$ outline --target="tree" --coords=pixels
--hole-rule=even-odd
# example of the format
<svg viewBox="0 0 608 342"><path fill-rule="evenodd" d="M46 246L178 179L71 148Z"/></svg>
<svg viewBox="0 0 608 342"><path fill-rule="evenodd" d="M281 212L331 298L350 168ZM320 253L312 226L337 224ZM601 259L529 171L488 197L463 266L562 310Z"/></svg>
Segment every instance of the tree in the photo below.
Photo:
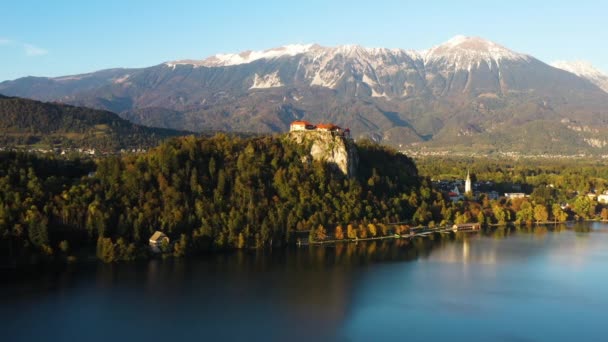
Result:
<svg viewBox="0 0 608 342"><path fill-rule="evenodd" d="M431 213L428 209L428 205L424 201L418 208L415 213L413 217L414 221L418 224L423 224L429 221L432 217Z"/></svg>
<svg viewBox="0 0 608 342"><path fill-rule="evenodd" d="M477 222L481 224L482 225L484 225L486 220L485 216L482 210L480 210L477 216Z"/></svg>
<svg viewBox="0 0 608 342"><path fill-rule="evenodd" d="M245 247L246 243L245 237L243 232L240 232L238 236L237 248L239 249L243 249Z"/></svg>
<svg viewBox="0 0 608 342"><path fill-rule="evenodd" d="M566 212L564 212L559 204L553 204L552 208L552 212L554 219L555 222L564 222L566 221L568 216Z"/></svg>
<svg viewBox="0 0 608 342"><path fill-rule="evenodd" d="M516 214L517 221L521 224L521 223L532 224L532 223L534 219L534 210L531 204L527 201L522 201L520 209Z"/></svg>
<svg viewBox="0 0 608 342"><path fill-rule="evenodd" d="M324 225L319 224L319 225L315 231L314 232L314 237L315 241L322 241L326 239L327 238L327 234L326 229L322 226Z"/></svg>
<svg viewBox="0 0 608 342"><path fill-rule="evenodd" d="M542 204L537 204L534 208L534 217L537 222L546 222L548 219L549 215L546 206Z"/></svg>
<svg viewBox="0 0 608 342"><path fill-rule="evenodd" d="M49 239L48 240L47 220L38 210L36 206L32 206L25 214L25 222L27 226L28 232L28 236L31 242L36 246L41 247L44 245L48 245Z"/></svg>
<svg viewBox="0 0 608 342"><path fill-rule="evenodd" d="M365 225L361 224L360 224L357 230L359 239L360 238L363 239L367 238L367 229Z"/></svg>
<svg viewBox="0 0 608 342"><path fill-rule="evenodd" d="M343 240L344 238L344 234L342 226L338 225L335 229L334 235L336 240Z"/></svg>
<svg viewBox="0 0 608 342"><path fill-rule="evenodd" d="M377 230L376 226L372 223L369 223L367 227L369 232L369 234L371 237L375 237L377 234Z"/></svg>
<svg viewBox="0 0 608 342"><path fill-rule="evenodd" d="M115 261L115 251L114 246L110 238L99 237L97 243L97 255L99 259L106 263L110 263Z"/></svg>
<svg viewBox="0 0 608 342"><path fill-rule="evenodd" d="M357 237L356 231L351 223L347 227L347 238L350 239L356 239Z"/></svg>
<svg viewBox="0 0 608 342"><path fill-rule="evenodd" d="M608 208L603 208L601 211L600 215L602 220L604 220L604 221L608 220Z"/></svg>
<svg viewBox="0 0 608 342"><path fill-rule="evenodd" d="M68 241L64 240L62 240L59 244L59 249L65 254L67 254L69 251L69 245Z"/></svg>
<svg viewBox="0 0 608 342"><path fill-rule="evenodd" d="M504 225L507 222L506 217L507 217L506 212L504 208L498 204L494 204L492 207L492 210L495 218L498 224Z"/></svg>
<svg viewBox="0 0 608 342"><path fill-rule="evenodd" d="M180 236L180 240L178 241L174 244L174 248L173 255L176 257L182 257L186 255L188 250L188 245L189 245L187 236L185 234L181 234ZM241 233L240 236L242 235Z"/></svg>
<svg viewBox="0 0 608 342"><path fill-rule="evenodd" d="M575 200L572 208L576 214L583 218L588 218L590 217L589 213L596 207L592 205L592 204L591 200L586 196L578 196Z"/></svg>

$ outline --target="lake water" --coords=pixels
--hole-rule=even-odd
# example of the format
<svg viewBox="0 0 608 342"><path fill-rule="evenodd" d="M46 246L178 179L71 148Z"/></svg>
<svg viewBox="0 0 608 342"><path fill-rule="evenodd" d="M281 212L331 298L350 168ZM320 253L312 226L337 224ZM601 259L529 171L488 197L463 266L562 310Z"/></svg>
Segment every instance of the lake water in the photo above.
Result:
<svg viewBox="0 0 608 342"><path fill-rule="evenodd" d="M166 260L116 265L80 264L53 271L3 271L0 295L0 328L3 341L35 341L58 340L68 341L159 340L323 340L356 341L400 340L419 341L608 341L608 224L586 223L562 228L500 229L484 235L475 233L450 240L391 241L275 251L237 253L184 260Z"/></svg>

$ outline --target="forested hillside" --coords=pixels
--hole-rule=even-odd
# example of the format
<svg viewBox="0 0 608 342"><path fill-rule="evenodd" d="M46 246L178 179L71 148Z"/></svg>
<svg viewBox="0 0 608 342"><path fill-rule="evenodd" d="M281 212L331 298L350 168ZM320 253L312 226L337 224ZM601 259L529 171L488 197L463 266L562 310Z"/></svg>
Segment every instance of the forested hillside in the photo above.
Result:
<svg viewBox="0 0 608 342"><path fill-rule="evenodd" d="M349 240L407 232L407 225L444 225L454 223L478 222L485 226L493 224L531 225L540 222L561 222L571 219L608 219L608 206L587 195L592 189L599 193L608 188L607 168L590 161L576 167L567 162L542 164L511 161L477 161L450 159L421 159L421 176L412 159L389 148L363 140L356 144L359 161L355 178L349 178L330 164L309 159L309 145L296 143L286 135L262 136L245 138L220 134L210 138L181 137L172 139L146 153L124 156L110 156L91 161L57 159L12 152L0 152L0 262L37 262L42 260L75 259L96 254L101 260L109 262L149 256L148 239L157 230L167 234L172 242L163 247L166 255L180 256L220 250L279 247L305 240L321 241L330 239ZM493 200L483 193L455 202L433 187L430 179L458 179L468 167L478 182L492 182L494 189L508 191L515 184L531 196L517 199L500 198Z"/></svg>
<svg viewBox="0 0 608 342"><path fill-rule="evenodd" d="M360 159L357 179L349 179L325 163L304 161L305 147L292 142L284 136L269 136L244 139L222 135L211 138L175 138L145 154L105 158L98 161L95 175L91 177L59 177L61 162L12 153L2 155L3 165L0 182L0 234L4 243L13 246L12 255L29 255L34 250L46 255L69 254L73 245L97 251L99 257L106 261L131 259L137 256L154 231L161 230L178 243L171 247L176 255L223 249L280 246L297 241L296 232L314 230L317 238L334 232L335 227L353 224L398 222L413 217L420 181L412 159L384 147L365 142L358 145ZM78 164L82 172L73 176L85 175L88 167Z"/></svg>
<svg viewBox="0 0 608 342"><path fill-rule="evenodd" d="M189 133L169 129L149 128L133 124L111 112L53 103L46 103L20 98L0 96L0 145L7 147L19 147L36 146L42 148L91 148L106 151L114 151L124 148L146 148L156 146L164 139L174 136L184 135Z"/></svg>

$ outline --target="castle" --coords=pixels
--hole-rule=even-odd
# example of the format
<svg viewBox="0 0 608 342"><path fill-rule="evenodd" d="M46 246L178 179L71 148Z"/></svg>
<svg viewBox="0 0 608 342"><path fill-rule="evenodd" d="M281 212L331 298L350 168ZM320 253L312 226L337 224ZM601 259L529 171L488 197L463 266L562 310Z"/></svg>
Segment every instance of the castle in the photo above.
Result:
<svg viewBox="0 0 608 342"><path fill-rule="evenodd" d="M290 132L297 131L306 131L327 132L336 133L340 135L345 137L350 138L350 128L343 129L337 125L331 124L325 124L321 123L321 124L314 125L309 122L305 121L295 121L290 124Z"/></svg>

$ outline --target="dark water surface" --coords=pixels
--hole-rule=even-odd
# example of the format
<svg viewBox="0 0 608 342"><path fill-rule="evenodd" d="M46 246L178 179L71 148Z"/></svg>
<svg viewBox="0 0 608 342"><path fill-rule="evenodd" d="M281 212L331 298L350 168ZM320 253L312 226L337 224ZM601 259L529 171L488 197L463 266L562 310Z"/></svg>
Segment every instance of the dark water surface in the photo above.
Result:
<svg viewBox="0 0 608 342"><path fill-rule="evenodd" d="M2 341L37 341L208 340L294 340L384 341L388 340L431 341L608 341L608 224L585 223L565 228L499 229L492 233L468 235L451 240L390 241L373 243L222 255L183 260L167 260L115 265L75 265L53 271L4 272L0 288L0 334Z"/></svg>

